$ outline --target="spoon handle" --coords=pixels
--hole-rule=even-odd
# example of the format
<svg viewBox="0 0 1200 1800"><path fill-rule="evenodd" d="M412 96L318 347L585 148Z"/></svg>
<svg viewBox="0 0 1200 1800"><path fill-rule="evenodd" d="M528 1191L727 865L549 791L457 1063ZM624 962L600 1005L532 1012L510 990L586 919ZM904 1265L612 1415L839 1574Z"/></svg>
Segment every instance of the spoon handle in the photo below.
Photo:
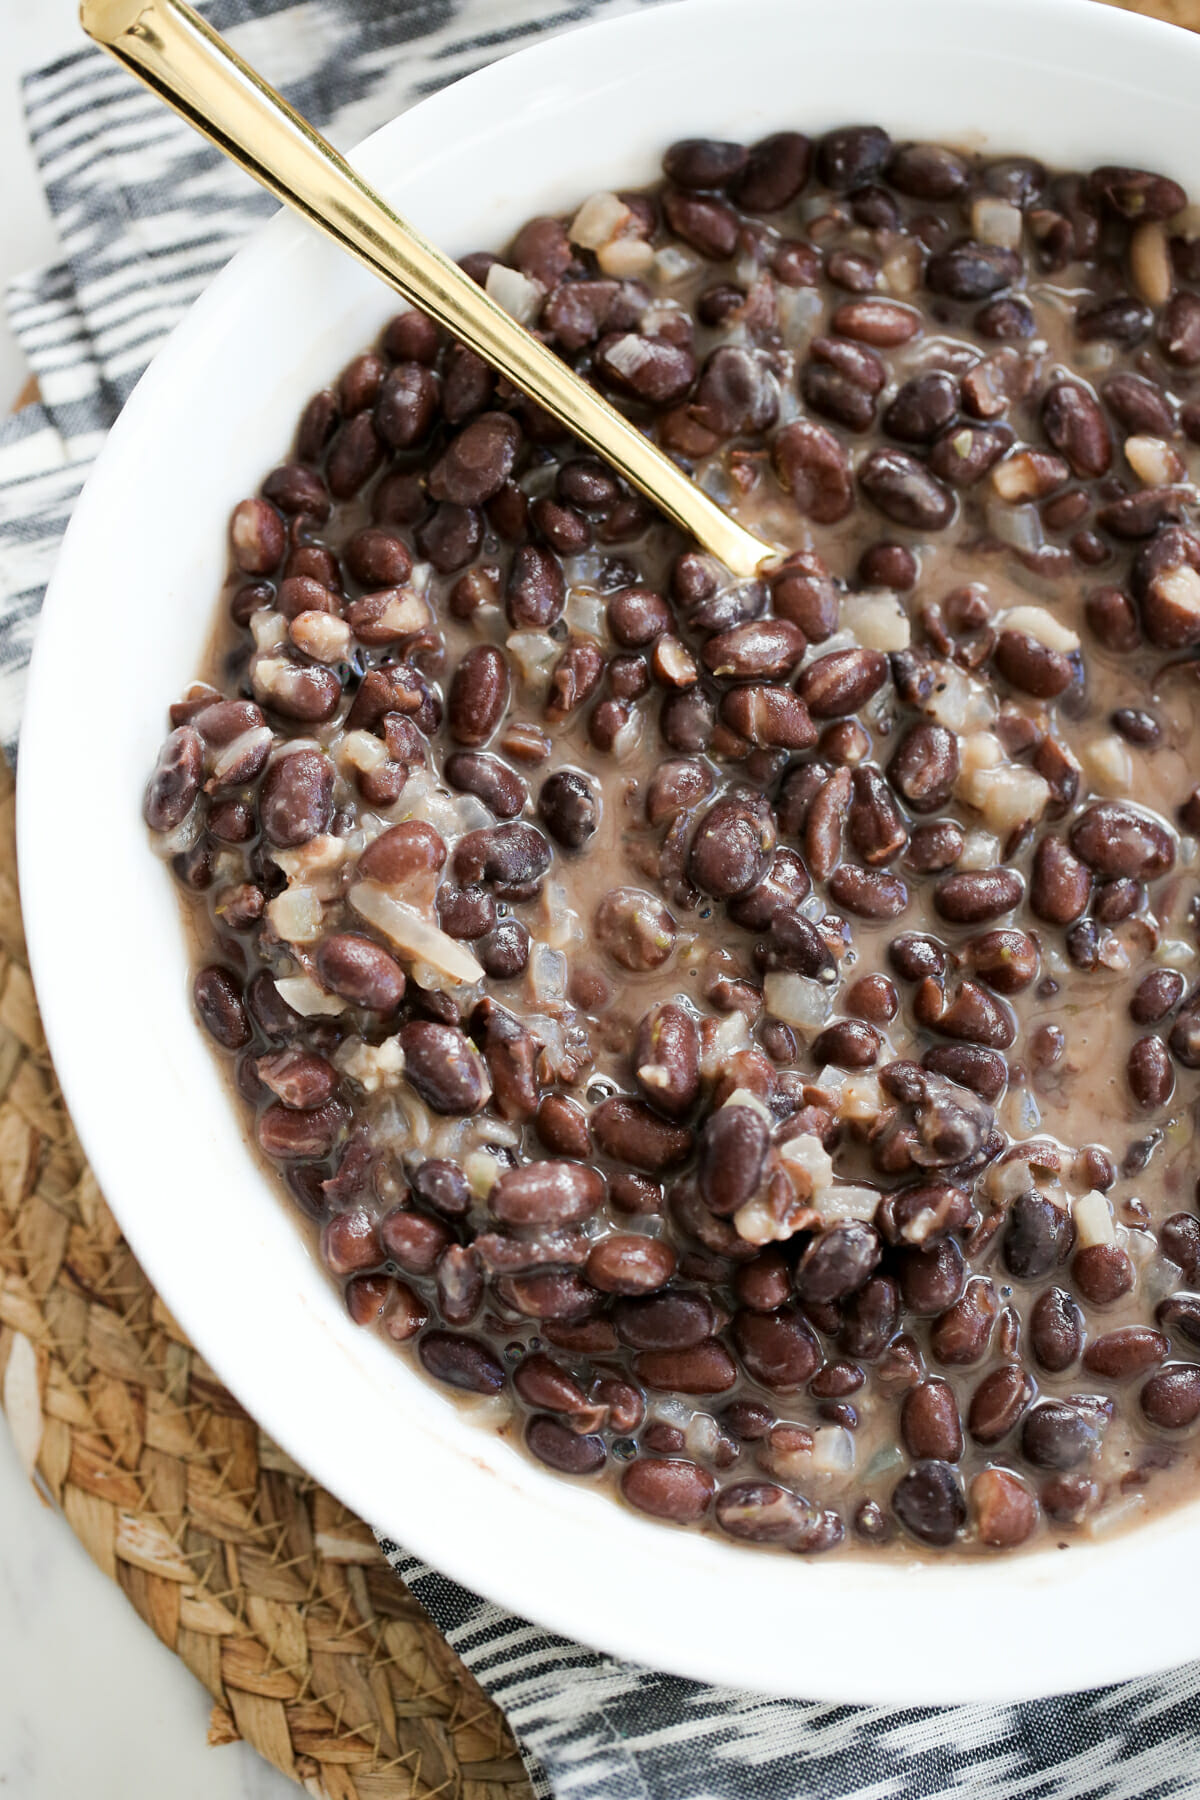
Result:
<svg viewBox="0 0 1200 1800"><path fill-rule="evenodd" d="M471 348L635 485L655 506L738 576L751 577L767 558L779 554L733 520L653 444L541 342L519 325L450 259L388 207L354 169L183 0L81 0L82 28L249 174Z"/></svg>

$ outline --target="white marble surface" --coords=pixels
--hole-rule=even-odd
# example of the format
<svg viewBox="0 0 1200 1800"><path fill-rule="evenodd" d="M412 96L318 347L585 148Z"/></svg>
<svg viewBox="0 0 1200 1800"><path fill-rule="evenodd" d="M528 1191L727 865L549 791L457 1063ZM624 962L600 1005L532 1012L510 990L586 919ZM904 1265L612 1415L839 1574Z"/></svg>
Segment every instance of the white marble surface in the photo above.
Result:
<svg viewBox="0 0 1200 1800"><path fill-rule="evenodd" d="M298 1790L243 1744L210 1749L205 1740L210 1699L195 1680L145 1627L116 1587L93 1565L62 1519L43 1505L23 1476L5 1426L0 1421L0 1794L7 1800L225 1800L285 1800ZM75 0L0 0L0 164L6 175L0 222L0 280L54 256L55 239L21 127L18 90L20 72L59 55L79 42ZM0 410L10 408L25 379L19 350L0 321Z"/></svg>

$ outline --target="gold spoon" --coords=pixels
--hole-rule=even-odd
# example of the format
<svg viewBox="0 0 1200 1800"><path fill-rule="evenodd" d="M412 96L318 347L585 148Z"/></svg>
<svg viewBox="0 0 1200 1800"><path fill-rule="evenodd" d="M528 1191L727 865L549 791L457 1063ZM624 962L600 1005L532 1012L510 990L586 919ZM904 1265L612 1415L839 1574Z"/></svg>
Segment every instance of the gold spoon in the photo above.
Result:
<svg viewBox="0 0 1200 1800"><path fill-rule="evenodd" d="M544 345L517 323L453 262L396 213L311 126L251 69L183 0L81 0L82 28L249 174L463 342L589 446L681 528L739 577L752 577L766 560L779 554L727 515L651 442Z"/></svg>

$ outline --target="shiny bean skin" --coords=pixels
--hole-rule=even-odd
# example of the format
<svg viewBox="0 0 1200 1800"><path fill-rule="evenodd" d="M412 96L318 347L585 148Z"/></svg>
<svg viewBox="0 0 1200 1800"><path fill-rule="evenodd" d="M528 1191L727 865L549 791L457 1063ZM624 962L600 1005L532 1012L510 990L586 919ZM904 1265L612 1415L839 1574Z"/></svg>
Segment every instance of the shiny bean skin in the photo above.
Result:
<svg viewBox="0 0 1200 1800"><path fill-rule="evenodd" d="M907 1531L921 1543L940 1547L951 1543L966 1523L967 1509L958 1480L949 1464L939 1460L918 1462L901 1479L893 1491L892 1502L893 1511Z"/></svg>
<svg viewBox="0 0 1200 1800"><path fill-rule="evenodd" d="M593 1474L604 1466L608 1456L604 1441L599 1435L578 1433L549 1415L531 1417L526 1427L525 1442L532 1455L539 1461L564 1474L580 1476Z"/></svg>
<svg viewBox="0 0 1200 1800"><path fill-rule="evenodd" d="M399 1006L406 989L406 978L400 965L379 944L361 934L346 932L328 938L322 943L318 956L318 967L322 977L331 990L353 1004L381 1013L391 1013Z"/></svg>
<svg viewBox="0 0 1200 1800"><path fill-rule="evenodd" d="M972 1518L982 1542L994 1549L1013 1548L1027 1540L1036 1528L1038 1520L1038 1502L1017 1475L1008 1469L989 1467L980 1472L971 1483L969 1497Z"/></svg>
<svg viewBox="0 0 1200 1800"><path fill-rule="evenodd" d="M418 1353L423 1366L439 1381L465 1391L485 1395L496 1395L505 1386L506 1376L502 1365L480 1339L466 1335L430 1329L418 1340Z"/></svg>
<svg viewBox="0 0 1200 1800"><path fill-rule="evenodd" d="M1200 1366L1192 1364L1172 1364L1152 1375L1141 1390L1140 1399L1141 1410L1149 1423L1165 1431L1179 1431L1190 1427L1200 1416Z"/></svg>
<svg viewBox="0 0 1200 1800"><path fill-rule="evenodd" d="M748 1374L767 1388L781 1392L796 1392L808 1382L820 1364L821 1354L817 1338L800 1311L789 1308L783 1308L771 1313L757 1313L742 1309L735 1317L732 1330L735 1347Z"/></svg>
<svg viewBox="0 0 1200 1800"><path fill-rule="evenodd" d="M211 1037L224 1049L233 1051L241 1048L250 1041L251 1030L240 986L230 971L216 965L200 970L193 983L193 998L198 1014Z"/></svg>
<svg viewBox="0 0 1200 1800"><path fill-rule="evenodd" d="M1055 1374L1064 1372L1076 1362L1083 1346L1085 1331L1083 1316L1076 1302L1064 1289L1056 1287L1047 1290L1037 1299L1030 1316L1030 1337L1035 1359L1042 1369Z"/></svg>
<svg viewBox="0 0 1200 1800"><path fill-rule="evenodd" d="M675 1270L676 1256L670 1245L661 1240L628 1234L615 1234L594 1245L584 1269L589 1281L602 1292L625 1295L638 1295L657 1291L667 1284Z"/></svg>
<svg viewBox="0 0 1200 1800"><path fill-rule="evenodd" d="M641 1457L628 1465L621 1476L621 1491L628 1503L638 1510L675 1524L692 1524L702 1518L708 1508L716 1489L715 1480L708 1472L692 1462L678 1458L653 1458Z"/></svg>
<svg viewBox="0 0 1200 1800"><path fill-rule="evenodd" d="M454 672L447 701L448 726L457 743L476 748L485 744L497 728L508 701L509 677L503 655L491 645L480 645L468 651Z"/></svg>
<svg viewBox="0 0 1200 1800"><path fill-rule="evenodd" d="M598 1210L605 1198L605 1182L597 1171L583 1164L564 1161L543 1161L503 1172L489 1196L489 1206L495 1217L510 1226L550 1225L556 1227L585 1220Z"/></svg>
<svg viewBox="0 0 1200 1800"><path fill-rule="evenodd" d="M1115 1329L1092 1340L1084 1352L1083 1365L1088 1372L1115 1381L1121 1381L1146 1373L1164 1361L1170 1353L1169 1341L1163 1334L1148 1327L1128 1326Z"/></svg>
<svg viewBox="0 0 1200 1800"><path fill-rule="evenodd" d="M956 1400L949 1384L935 1376L918 1384L905 1395L900 1412L900 1430L905 1448L914 1459L934 1458L950 1463L958 1461L963 1451L963 1433Z"/></svg>

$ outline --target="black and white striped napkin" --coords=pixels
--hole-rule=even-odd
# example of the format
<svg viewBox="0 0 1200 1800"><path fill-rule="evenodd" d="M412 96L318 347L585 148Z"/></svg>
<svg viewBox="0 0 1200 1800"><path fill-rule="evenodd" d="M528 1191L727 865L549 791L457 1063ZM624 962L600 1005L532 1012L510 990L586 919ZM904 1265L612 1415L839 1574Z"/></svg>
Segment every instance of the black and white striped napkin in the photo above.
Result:
<svg viewBox="0 0 1200 1800"><path fill-rule="evenodd" d="M1200 1800L1200 1664L1126 1685L1036 1704L903 1710L781 1701L667 1676L600 1655L497 1608L384 1541L383 1549L457 1651L506 1712L519 1737L539 1796L565 1800L1010 1800ZM163 337L273 203L98 51L88 46L27 77L23 92L29 132L61 238L61 260L14 282L8 297L11 322L39 382L41 400L0 427L0 742L15 749L26 666L46 579L71 508L108 427ZM420 97L543 33L651 0L217 0L206 9L216 25L339 144L349 145ZM879 1620L903 1656L904 1619ZM946 1654L954 1656L954 1621L946 1618ZM1179 1605L1194 1604L1182 1583Z"/></svg>

